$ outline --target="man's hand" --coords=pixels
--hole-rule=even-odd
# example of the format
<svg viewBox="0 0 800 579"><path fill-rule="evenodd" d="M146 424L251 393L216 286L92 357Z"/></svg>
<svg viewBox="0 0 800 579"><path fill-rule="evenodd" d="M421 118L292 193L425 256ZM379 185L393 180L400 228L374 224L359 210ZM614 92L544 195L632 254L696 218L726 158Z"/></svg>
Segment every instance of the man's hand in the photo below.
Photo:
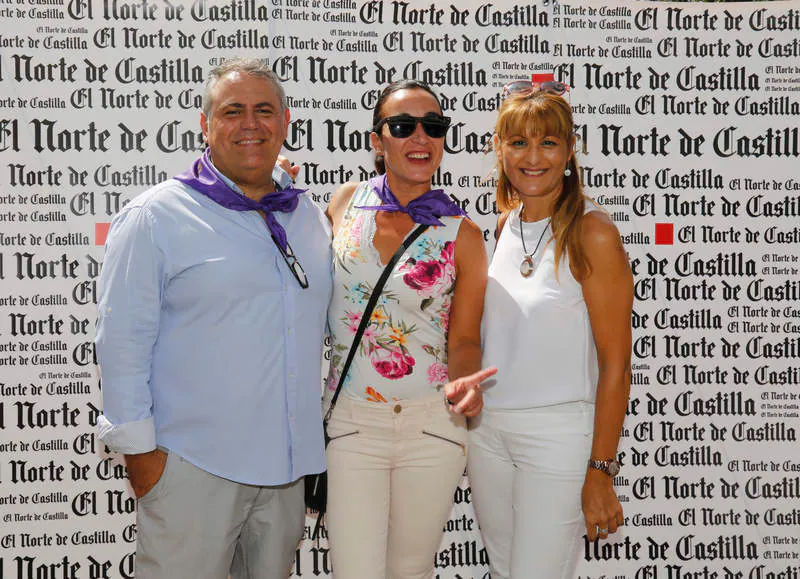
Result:
<svg viewBox="0 0 800 579"><path fill-rule="evenodd" d="M157 449L146 453L125 455L129 480L137 499L139 499L152 489L159 480L163 473L168 455L161 450Z"/></svg>

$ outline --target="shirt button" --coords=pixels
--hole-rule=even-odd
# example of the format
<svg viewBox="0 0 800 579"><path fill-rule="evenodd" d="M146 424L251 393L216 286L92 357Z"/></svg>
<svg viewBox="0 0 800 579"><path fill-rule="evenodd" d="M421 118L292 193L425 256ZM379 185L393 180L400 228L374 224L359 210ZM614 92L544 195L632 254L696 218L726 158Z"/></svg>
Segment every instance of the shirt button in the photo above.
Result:
<svg viewBox="0 0 800 579"><path fill-rule="evenodd" d="M395 414L397 414L401 413L402 409L402 405L398 404L394 406L393 410Z"/></svg>
<svg viewBox="0 0 800 579"><path fill-rule="evenodd" d="M294 380L295 379L295 375L294 373L290 373L288 377L289 377L290 380Z"/></svg>

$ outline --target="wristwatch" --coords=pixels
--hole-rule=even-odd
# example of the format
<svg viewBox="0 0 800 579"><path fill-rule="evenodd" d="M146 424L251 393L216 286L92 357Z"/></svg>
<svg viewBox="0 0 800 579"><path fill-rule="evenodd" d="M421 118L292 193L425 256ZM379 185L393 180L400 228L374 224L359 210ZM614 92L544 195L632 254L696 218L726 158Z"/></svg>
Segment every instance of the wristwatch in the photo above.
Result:
<svg viewBox="0 0 800 579"><path fill-rule="evenodd" d="M612 477L616 476L620 470L620 465L618 461L612 458L613 459L589 459L588 464L588 468L596 469L601 471Z"/></svg>

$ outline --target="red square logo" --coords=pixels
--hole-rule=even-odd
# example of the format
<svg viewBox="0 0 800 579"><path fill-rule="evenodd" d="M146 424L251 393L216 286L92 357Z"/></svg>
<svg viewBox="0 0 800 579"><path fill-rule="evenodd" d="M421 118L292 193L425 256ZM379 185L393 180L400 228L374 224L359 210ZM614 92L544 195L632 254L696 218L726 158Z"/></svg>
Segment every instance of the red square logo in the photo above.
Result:
<svg viewBox="0 0 800 579"><path fill-rule="evenodd" d="M672 245L674 242L674 223L655 223L655 245Z"/></svg>
<svg viewBox="0 0 800 579"><path fill-rule="evenodd" d="M95 246L101 246L105 245L106 240L110 225L109 221L104 223L95 223Z"/></svg>
<svg viewBox="0 0 800 579"><path fill-rule="evenodd" d="M546 82L550 82L554 81L554 73L541 73L539 74L532 74L531 79L532 83L536 84L540 84Z"/></svg>

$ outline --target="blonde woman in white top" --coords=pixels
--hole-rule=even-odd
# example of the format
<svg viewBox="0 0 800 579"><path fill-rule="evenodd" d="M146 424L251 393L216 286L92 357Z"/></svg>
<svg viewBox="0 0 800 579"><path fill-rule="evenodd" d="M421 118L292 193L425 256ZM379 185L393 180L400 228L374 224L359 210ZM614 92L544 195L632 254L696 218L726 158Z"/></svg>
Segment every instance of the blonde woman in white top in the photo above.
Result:
<svg viewBox="0 0 800 579"><path fill-rule="evenodd" d="M617 447L629 395L633 283L626 254L614 222L583 194L574 153L573 121L570 106L560 95L568 88L555 82L540 86L525 81L511 85L500 109L494 138L499 174L497 201L502 213L498 222L498 244L490 266L483 318L483 366L497 366L496 384L484 392L484 411L471 425L468 468L475 505L494 579L515 578L567 579L572 577L583 534L591 541L615 532L623 522L623 511L613 487L613 477L618 470Z"/></svg>

